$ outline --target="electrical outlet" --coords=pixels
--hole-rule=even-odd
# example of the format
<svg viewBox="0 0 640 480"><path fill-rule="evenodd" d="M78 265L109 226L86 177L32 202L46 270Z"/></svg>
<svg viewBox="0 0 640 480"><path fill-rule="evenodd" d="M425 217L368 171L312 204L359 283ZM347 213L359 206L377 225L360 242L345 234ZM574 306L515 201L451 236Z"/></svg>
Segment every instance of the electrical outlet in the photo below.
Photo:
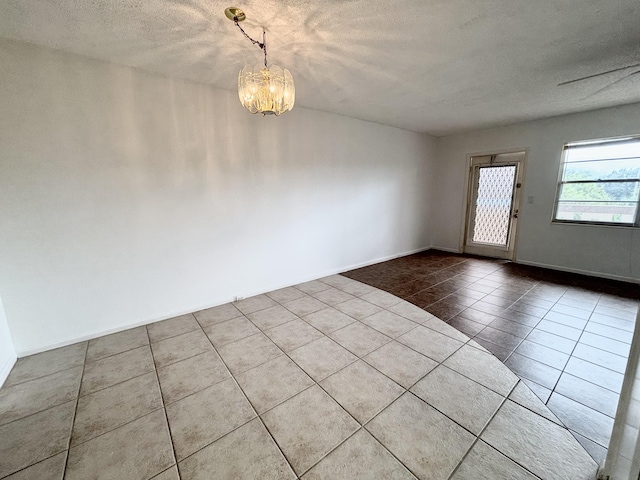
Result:
<svg viewBox="0 0 640 480"><path fill-rule="evenodd" d="M237 302L244 299L244 297L240 296L234 296L234 302Z"/></svg>

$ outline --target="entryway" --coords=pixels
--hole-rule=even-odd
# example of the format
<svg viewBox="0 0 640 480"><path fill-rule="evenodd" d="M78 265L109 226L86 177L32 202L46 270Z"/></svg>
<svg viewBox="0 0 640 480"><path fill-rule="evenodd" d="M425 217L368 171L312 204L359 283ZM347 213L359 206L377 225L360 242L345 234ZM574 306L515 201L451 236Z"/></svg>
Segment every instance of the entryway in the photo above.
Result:
<svg viewBox="0 0 640 480"><path fill-rule="evenodd" d="M464 253L513 260L515 243L525 152L514 152L491 155L473 156L471 160L464 248Z"/></svg>

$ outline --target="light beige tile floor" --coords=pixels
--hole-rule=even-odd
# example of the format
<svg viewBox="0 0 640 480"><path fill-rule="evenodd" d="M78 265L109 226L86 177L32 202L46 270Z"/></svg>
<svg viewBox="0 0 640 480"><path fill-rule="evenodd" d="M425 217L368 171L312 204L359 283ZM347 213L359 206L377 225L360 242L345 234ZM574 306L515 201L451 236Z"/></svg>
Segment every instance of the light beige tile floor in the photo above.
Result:
<svg viewBox="0 0 640 480"><path fill-rule="evenodd" d="M407 479L442 480L549 479L594 480L597 465L563 425L513 373L485 349L430 314L387 293L339 275L333 276L236 302L20 359L0 392L0 480L123 479L131 480L276 479Z"/></svg>

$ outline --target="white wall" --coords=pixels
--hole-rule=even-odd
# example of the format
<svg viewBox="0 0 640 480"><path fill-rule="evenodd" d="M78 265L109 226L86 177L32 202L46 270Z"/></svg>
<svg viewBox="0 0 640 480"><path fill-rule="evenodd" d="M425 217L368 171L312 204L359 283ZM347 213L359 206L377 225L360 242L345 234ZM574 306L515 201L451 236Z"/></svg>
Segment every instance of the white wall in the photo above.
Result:
<svg viewBox="0 0 640 480"><path fill-rule="evenodd" d="M298 107L278 119L253 116L241 108L236 94L197 84L154 76L135 70L24 44L0 40L0 206L0 290L17 352L21 355L138 324L230 301L236 296L248 296L430 246L429 189L435 139L407 131ZM299 99L314 92L298 92Z"/></svg>
<svg viewBox="0 0 640 480"><path fill-rule="evenodd" d="M640 231L636 228L552 224L551 221L563 144L574 141L640 133L640 103L622 107L606 109L544 120L444 137L438 140L438 159L435 184L437 203L432 219L434 227L434 246L461 251L469 155L502 151L528 149L528 154L519 220L516 253L518 262L547 266L567 270L640 282ZM528 196L534 196L534 204L527 204Z"/></svg>
<svg viewBox="0 0 640 480"><path fill-rule="evenodd" d="M16 361L17 357L12 340L3 308L2 299L0 299L0 387L4 383Z"/></svg>

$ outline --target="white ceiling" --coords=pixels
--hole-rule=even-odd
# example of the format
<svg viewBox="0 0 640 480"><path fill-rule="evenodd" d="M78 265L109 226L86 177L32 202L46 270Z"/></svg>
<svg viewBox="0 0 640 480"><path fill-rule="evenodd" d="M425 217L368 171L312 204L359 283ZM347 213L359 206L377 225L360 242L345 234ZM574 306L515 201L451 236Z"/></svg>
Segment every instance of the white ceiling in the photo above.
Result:
<svg viewBox="0 0 640 480"><path fill-rule="evenodd" d="M260 63L261 51L245 39L223 12L228 5L243 8L248 17L242 25L252 37L260 37L262 25L266 28L270 62L290 69L297 85L295 104L435 135L440 135L640 101L640 74L623 79L604 90L598 91L635 70L626 70L558 88L560 82L640 62L640 0L328 0L320 3L307 0L26 0L0 0L0 36L72 52L169 76L197 81L233 91L236 87L238 70L245 64Z"/></svg>

